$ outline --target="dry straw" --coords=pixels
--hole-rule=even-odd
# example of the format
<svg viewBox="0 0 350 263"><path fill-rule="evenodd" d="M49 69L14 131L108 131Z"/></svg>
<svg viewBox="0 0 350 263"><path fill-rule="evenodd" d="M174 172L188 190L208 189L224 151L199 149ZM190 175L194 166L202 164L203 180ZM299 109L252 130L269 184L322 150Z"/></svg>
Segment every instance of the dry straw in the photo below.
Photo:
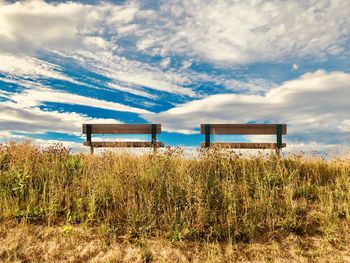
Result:
<svg viewBox="0 0 350 263"><path fill-rule="evenodd" d="M212 150L200 153L200 158L183 158L181 150L169 150L164 153L139 155L107 153L97 155L71 154L67 149L57 146L46 148L38 148L28 143L21 144L11 143L0 148L0 220L4 222L12 221L48 225L82 224L100 227L104 231L117 236L126 236L132 239L143 237L166 237L173 241L184 240L195 240L237 242L242 242L266 239L292 233L299 235L327 235L340 232L343 226L349 222L350 194L350 161L345 159L325 160L295 155L281 158L273 154L248 157L244 157L231 153Z"/></svg>

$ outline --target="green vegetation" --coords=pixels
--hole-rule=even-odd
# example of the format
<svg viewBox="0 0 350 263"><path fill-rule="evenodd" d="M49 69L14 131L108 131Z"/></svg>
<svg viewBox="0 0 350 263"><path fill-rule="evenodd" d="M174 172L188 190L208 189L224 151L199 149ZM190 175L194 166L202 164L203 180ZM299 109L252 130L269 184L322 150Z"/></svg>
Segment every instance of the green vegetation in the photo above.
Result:
<svg viewBox="0 0 350 263"><path fill-rule="evenodd" d="M183 158L180 150L169 150L162 154L134 155L106 153L99 155L70 154L68 150L58 146L42 149L36 147L28 143L20 144L11 143L0 148L0 221L5 222L25 222L29 224L40 224L45 226L82 224L93 227L98 227L108 235L126 236L131 240L154 237L167 239L173 242L182 241L226 242L233 243L258 241L281 237L291 234L302 236L322 235L327 236L338 233L350 222L350 162L346 159L326 161L321 159L296 156L281 158L273 154L253 157L243 157L232 153L216 151L202 152L200 158L194 159Z"/></svg>

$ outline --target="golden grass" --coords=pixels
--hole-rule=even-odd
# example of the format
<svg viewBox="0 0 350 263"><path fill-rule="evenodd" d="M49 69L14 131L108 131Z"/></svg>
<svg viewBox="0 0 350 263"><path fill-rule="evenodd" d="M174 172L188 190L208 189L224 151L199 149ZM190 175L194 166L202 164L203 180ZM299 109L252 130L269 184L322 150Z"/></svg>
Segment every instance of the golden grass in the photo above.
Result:
<svg viewBox="0 0 350 263"><path fill-rule="evenodd" d="M349 243L350 237L348 233L331 237L302 237L294 235L288 235L282 239L272 240L265 242L241 243L233 244L213 242L196 242L188 241L172 242L166 239L156 238L141 239L131 242L122 237L114 238L103 233L97 228L80 225L76 226L46 226L22 224L10 225L0 226L0 262L99 262L165 262L169 263L178 262L191 262L195 263L210 262L216 263L229 262L313 262L317 263L324 262L350 262L350 252Z"/></svg>
<svg viewBox="0 0 350 263"><path fill-rule="evenodd" d="M238 244L260 242L269 242L290 236L306 238L318 237L327 238L341 234L347 229L350 216L350 159L325 160L293 155L282 159L273 154L250 157L243 157L236 154L216 150L201 153L199 158L184 158L180 149L169 149L166 153L140 155L105 153L101 155L72 154L67 150L59 146L41 149L28 143L21 144L11 143L0 148L0 223L5 224L26 224L38 227L57 227L68 226L64 231L69 232L70 226L92 228L97 229L103 235L115 238L123 237L131 243L141 240L168 240L168 242L196 242L210 244Z"/></svg>

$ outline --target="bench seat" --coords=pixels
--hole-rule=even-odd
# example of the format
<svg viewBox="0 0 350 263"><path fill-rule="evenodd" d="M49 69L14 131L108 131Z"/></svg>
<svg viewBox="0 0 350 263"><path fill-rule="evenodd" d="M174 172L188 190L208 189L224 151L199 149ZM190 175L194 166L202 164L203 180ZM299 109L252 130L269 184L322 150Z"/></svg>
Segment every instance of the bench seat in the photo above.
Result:
<svg viewBox="0 0 350 263"><path fill-rule="evenodd" d="M117 142L113 141L105 141L97 142L99 141L96 141L92 142L84 142L85 147L86 146L90 146L95 148L110 147L164 147L164 143L160 142L153 143L151 142L142 142L130 141L126 141L120 142L122 141Z"/></svg>
<svg viewBox="0 0 350 263"><path fill-rule="evenodd" d="M287 124L201 124L200 130L201 134L205 134L205 142L201 143L201 147L229 148L244 149L275 149L278 154L282 148L286 147L286 143L282 143L282 135L287 134ZM223 142L211 143L211 135L218 135L225 134L256 135L276 135L276 143L266 143L244 142Z"/></svg>
<svg viewBox="0 0 350 263"><path fill-rule="evenodd" d="M93 154L94 148L111 147L149 147L155 150L160 147L164 147L164 143L160 142L157 142L157 134L161 133L161 124L82 124L82 133L86 135L86 142L83 144L90 147L90 152ZM92 134L151 134L151 141L92 141Z"/></svg>
<svg viewBox="0 0 350 263"><path fill-rule="evenodd" d="M210 143L210 145L208 146L215 148L227 148L246 149L276 149L277 145L277 143L233 143L221 142L218 142L214 143ZM282 148L286 147L286 143L282 143L281 148ZM206 145L205 143L201 143L201 147L206 147Z"/></svg>

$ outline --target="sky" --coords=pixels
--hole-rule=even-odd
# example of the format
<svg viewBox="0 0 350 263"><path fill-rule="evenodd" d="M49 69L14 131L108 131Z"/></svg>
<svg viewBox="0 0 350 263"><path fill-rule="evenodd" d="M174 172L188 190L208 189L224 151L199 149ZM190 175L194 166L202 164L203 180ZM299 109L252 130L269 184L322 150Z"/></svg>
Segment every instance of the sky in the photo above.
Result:
<svg viewBox="0 0 350 263"><path fill-rule="evenodd" d="M287 149L306 149L320 151L335 149L350 149L350 0L270 0L167 0L155 1L147 0L121 1L0 1L0 142L31 139L35 143L44 145L59 142L69 147L80 147L85 139L81 132L82 123L162 123L162 133L158 138L167 145L197 147L204 138L199 133L200 123L284 123L288 124ZM215 141L274 141L275 137L255 136L225 136L216 136ZM121 140L149 140L149 136L123 136ZM92 139L105 140L111 138L102 135Z"/></svg>

